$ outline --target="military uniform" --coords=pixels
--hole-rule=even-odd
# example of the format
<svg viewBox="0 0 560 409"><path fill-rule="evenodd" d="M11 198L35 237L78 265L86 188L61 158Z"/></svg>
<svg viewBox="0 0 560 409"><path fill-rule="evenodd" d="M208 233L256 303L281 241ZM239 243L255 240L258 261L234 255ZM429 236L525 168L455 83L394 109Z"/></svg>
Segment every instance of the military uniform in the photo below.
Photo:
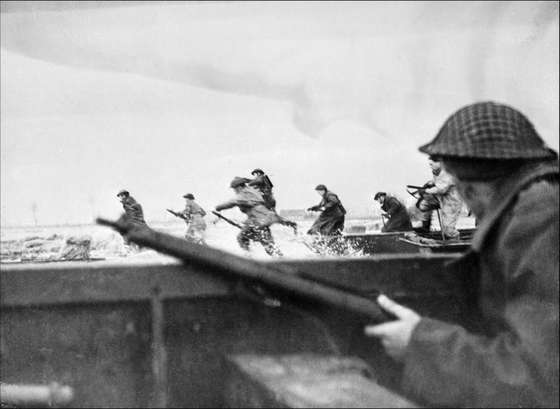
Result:
<svg viewBox="0 0 560 409"><path fill-rule="evenodd" d="M311 235L316 234L327 236L336 235L340 235L344 229L345 216L346 211L337 195L327 190L322 200L319 205L311 207L310 210L318 210L323 209L321 213L307 233Z"/></svg>
<svg viewBox="0 0 560 409"><path fill-rule="evenodd" d="M422 212L421 219L427 225L432 216L434 210L439 209L442 223L441 228L446 238L459 238L459 233L456 227L463 204L452 178L443 168L433 172L433 177L432 186L426 189L422 198L418 203L418 209Z"/></svg>
<svg viewBox="0 0 560 409"><path fill-rule="evenodd" d="M386 195L381 209L389 215L389 219L382 228L382 232L387 232L408 231L412 230L412 225L406 208L399 200L392 196Z"/></svg>
<svg viewBox="0 0 560 409"><path fill-rule="evenodd" d="M238 242L241 248L245 250L249 250L249 246L252 241L261 243L268 255L283 255L275 245L270 229L271 224L280 222L275 212L266 207L261 193L256 189L250 186L243 186L236 194L234 198L229 201L216 206L216 211L237 207L248 216L243 225L241 231L237 237ZM243 178L236 178L232 183L232 187L236 187L235 182Z"/></svg>
<svg viewBox="0 0 560 409"><path fill-rule="evenodd" d="M131 196L127 196L122 203L125 214L126 220L134 224L141 225L147 225L144 219L142 206Z"/></svg>
<svg viewBox="0 0 560 409"><path fill-rule="evenodd" d="M144 219L142 206L131 196L129 194L127 190L121 190L117 195L118 198L122 195L126 197L122 200L122 205L125 212L124 218L128 222L136 225L143 226L147 225ZM130 248L138 250L140 247L134 244L131 244L127 237L123 235L123 239L126 246Z"/></svg>
<svg viewBox="0 0 560 409"><path fill-rule="evenodd" d="M276 206L276 201L273 195L272 190L273 185L267 175L263 173L258 175L252 180L247 185L257 188L261 193L266 207L272 210L274 210Z"/></svg>
<svg viewBox="0 0 560 409"><path fill-rule="evenodd" d="M493 103L479 103L464 108L450 117L432 142L420 148L423 152L440 157L445 165L458 180L480 180L500 178L487 210L480 221L469 251L459 262L471 284L474 304L480 313L479 332L470 332L461 326L423 317L413 331L404 359L403 388L422 403L430 406L497 407L559 407L558 293L559 289L559 188L558 155L544 144L531 123L519 112L507 106Z"/></svg>
<svg viewBox="0 0 560 409"><path fill-rule="evenodd" d="M185 220L187 227L185 238L196 242L204 243L204 233L207 227L204 217L206 213L203 208L193 201L186 204L185 209L181 213Z"/></svg>

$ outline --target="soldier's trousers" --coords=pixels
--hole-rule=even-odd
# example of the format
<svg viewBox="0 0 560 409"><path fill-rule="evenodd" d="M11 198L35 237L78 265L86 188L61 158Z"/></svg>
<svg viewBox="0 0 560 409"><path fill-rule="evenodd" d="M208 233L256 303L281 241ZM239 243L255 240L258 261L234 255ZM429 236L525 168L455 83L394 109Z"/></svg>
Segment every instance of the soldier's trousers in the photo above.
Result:
<svg viewBox="0 0 560 409"><path fill-rule="evenodd" d="M456 228L459 212L455 211L449 211L449 209L441 209L439 200L435 196L426 194L418 203L417 206L421 213L420 219L425 227L429 228L432 216L432 212L439 209L441 218L442 225L441 228L446 238L459 238L459 232Z"/></svg>
<svg viewBox="0 0 560 409"><path fill-rule="evenodd" d="M241 248L248 251L251 241L260 243L264 248L267 254L272 255L282 256L281 251L276 246L269 227L265 226L261 227L245 224L237 237L238 242Z"/></svg>

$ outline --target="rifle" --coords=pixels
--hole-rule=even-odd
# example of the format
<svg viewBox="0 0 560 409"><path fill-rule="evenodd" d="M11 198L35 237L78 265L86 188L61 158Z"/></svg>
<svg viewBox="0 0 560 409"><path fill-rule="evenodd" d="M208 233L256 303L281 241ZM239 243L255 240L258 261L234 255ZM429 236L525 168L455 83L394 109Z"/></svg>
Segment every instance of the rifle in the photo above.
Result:
<svg viewBox="0 0 560 409"><path fill-rule="evenodd" d="M408 185L405 186L408 188L418 190L424 190L428 187L424 186Z"/></svg>
<svg viewBox="0 0 560 409"><path fill-rule="evenodd" d="M228 223L240 229L242 229L242 226L235 222L227 218L216 211L212 211L212 215L213 214L222 219Z"/></svg>
<svg viewBox="0 0 560 409"><path fill-rule="evenodd" d="M189 221L187 220L189 219L182 214L174 211L170 209L166 209L167 211L176 217Z"/></svg>
<svg viewBox="0 0 560 409"><path fill-rule="evenodd" d="M395 318L380 308L376 301L357 294L305 278L303 273L284 267L275 266L231 254L211 247L189 242L174 236L153 230L147 226L134 225L121 218L115 222L104 219L98 218L96 223L111 227L127 237L132 242L178 258L192 265L203 267L203 271L212 271L223 275L242 279L251 282L257 282L281 291L288 295L296 295L307 298L356 313L373 322L385 322Z"/></svg>

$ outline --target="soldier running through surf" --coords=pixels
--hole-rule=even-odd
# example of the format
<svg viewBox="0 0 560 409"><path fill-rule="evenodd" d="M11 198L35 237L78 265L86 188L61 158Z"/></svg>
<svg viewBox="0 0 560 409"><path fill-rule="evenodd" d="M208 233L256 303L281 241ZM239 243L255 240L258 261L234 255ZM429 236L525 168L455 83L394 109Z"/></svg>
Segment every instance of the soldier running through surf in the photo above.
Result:
<svg viewBox="0 0 560 409"><path fill-rule="evenodd" d="M297 234L297 224L278 215L276 211L276 201L273 195L272 191L273 185L268 175L261 169L257 168L252 171L251 174L254 178L248 182L248 186L252 186L260 191L263 197L266 207L277 214L278 219L278 223L284 225L288 226L294 229L294 233Z"/></svg>
<svg viewBox="0 0 560 409"><path fill-rule="evenodd" d="M144 217L142 206L132 197L128 191L123 189L116 194L122 204L125 213L123 216L126 221L133 224L143 226L147 226ZM130 250L139 250L139 246L134 244L130 243L127 237L123 235L123 239L126 247Z"/></svg>
<svg viewBox="0 0 560 409"><path fill-rule="evenodd" d="M314 241L312 247L322 254L327 250L333 251L337 254L344 253L344 242L340 240L344 227L346 210L336 194L328 190L325 185L320 184L314 189L322 198L320 203L307 209L309 211L320 211L321 213L307 232L308 235L314 236Z"/></svg>
<svg viewBox="0 0 560 409"><path fill-rule="evenodd" d="M250 179L239 177L235 177L230 184L235 193L235 198L214 207L217 212L227 209L238 207L240 211L246 214L247 218L241 227L241 230L237 237L238 244L244 250L249 251L251 242L256 242L261 244L268 255L282 256L282 253L275 244L274 239L270 230L270 226L275 223L280 223L279 216L265 205L265 201L260 191L253 187L248 185Z"/></svg>
<svg viewBox="0 0 560 409"><path fill-rule="evenodd" d="M185 238L190 241L201 244L206 244L205 239L205 233L207 226L204 217L206 213L202 207L195 202L195 198L192 193L188 193L182 196L186 201L184 209L180 212L176 212L168 209L168 211L177 217L184 219L187 227L187 230L185 234Z"/></svg>

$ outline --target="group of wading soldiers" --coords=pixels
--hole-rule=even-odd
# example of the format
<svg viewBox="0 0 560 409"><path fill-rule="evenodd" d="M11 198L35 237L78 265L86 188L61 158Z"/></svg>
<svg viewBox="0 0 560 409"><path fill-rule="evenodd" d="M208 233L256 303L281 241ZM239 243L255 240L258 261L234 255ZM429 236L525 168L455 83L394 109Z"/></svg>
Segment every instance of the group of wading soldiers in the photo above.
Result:
<svg viewBox="0 0 560 409"><path fill-rule="evenodd" d="M435 177L440 166L448 174L461 198L476 218L477 226L470 249L453 264L470 290L469 302L475 315L469 328L419 315L416 311L396 303L384 295L377 297L378 304L396 318L392 321L364 327L366 335L377 338L389 356L402 364L401 389L407 396L428 407L559 407L559 298L559 177L558 154L547 146L526 116L509 106L488 101L466 106L451 115L431 142L419 148L440 164L433 167ZM400 205L389 196L379 193L377 198L395 223L405 213ZM323 199L313 210L336 208L341 202L323 186L318 186ZM235 179L232 186L238 193L251 187L248 181ZM232 201L217 207L221 209L240 205L250 207L249 194L244 201ZM441 194L439 180L434 180L433 185L423 187L427 194ZM134 201L128 201L125 206L135 206ZM339 207L335 214L344 214ZM426 208L429 202L418 206ZM440 209L447 206L439 202Z"/></svg>
<svg viewBox="0 0 560 409"><path fill-rule="evenodd" d="M268 255L282 256L282 252L277 248L269 227L274 224L279 224L291 227L297 235L297 224L280 216L276 210L276 201L272 192L273 184L262 169L254 169L252 173L253 178L236 177L229 183L235 194L232 199L216 206L214 214L239 227L240 231L237 238L240 247L245 250L249 250L251 242L261 243ZM320 215L307 233L311 235L340 235L344 227L345 210L337 196L331 192L323 185L317 185L316 189L322 199L319 204L308 209L310 211L321 211ZM202 207L196 203L193 194L188 193L183 196L186 201L185 207L180 213L168 209L172 214L185 220L187 225L186 240L204 244L204 233L207 227L203 217L207 214ZM135 224L146 224L141 205L125 190L121 190L117 195L122 203L127 220ZM243 224L238 225L216 212L236 207L248 217Z"/></svg>
<svg viewBox="0 0 560 409"><path fill-rule="evenodd" d="M235 194L234 198L215 207L216 212L236 207L248 217L241 226L234 224L241 228L236 240L242 249L249 250L251 242L261 243L268 255L282 256L282 252L276 245L270 229L270 225L277 224L291 227L297 235L297 224L282 217L276 212L276 201L272 191L273 185L268 175L261 169L254 169L251 174L253 178L236 177L229 183ZM430 157L430 164L433 174L433 180L422 187L416 207L424 230L430 230L431 216L432 211L436 210L440 216L440 221L445 238L452 239L457 238L459 233L455 227L462 207L462 202L458 196L457 190L449 174L442 169L440 162ZM335 237L340 235L344 229L346 211L338 196L321 183L314 188L321 198L320 203L306 210L321 213L306 234L322 237ZM205 244L204 234L207 226L204 220L205 210L197 204L192 193L188 193L183 196L186 201L185 208L178 212L168 209L170 213L185 220L187 227L185 239L201 244ZM378 192L373 199L379 201L387 219L382 230L387 232L412 230L409 212L401 202L383 192ZM125 189L118 193L128 219L134 223L145 224L141 206ZM229 220L218 213L214 213L219 217Z"/></svg>

